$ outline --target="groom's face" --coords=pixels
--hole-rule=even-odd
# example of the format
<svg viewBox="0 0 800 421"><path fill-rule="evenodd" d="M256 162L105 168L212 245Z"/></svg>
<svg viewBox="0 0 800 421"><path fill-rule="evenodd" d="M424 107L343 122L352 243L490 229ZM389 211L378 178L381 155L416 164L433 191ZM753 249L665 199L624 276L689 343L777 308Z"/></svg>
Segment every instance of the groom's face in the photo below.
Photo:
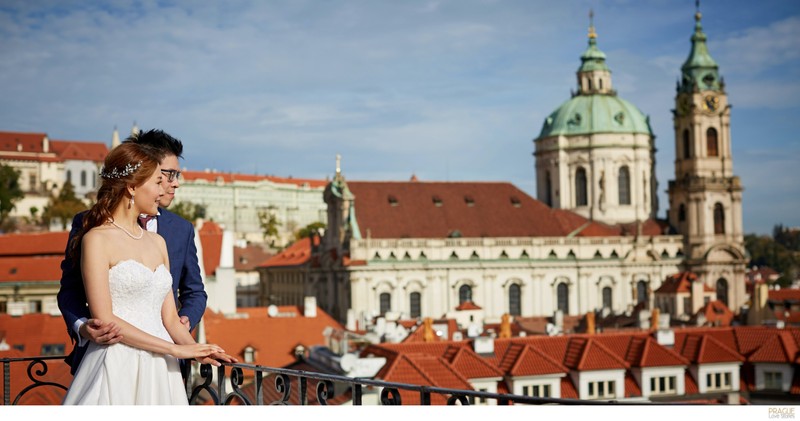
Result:
<svg viewBox="0 0 800 421"><path fill-rule="evenodd" d="M180 185L179 176L175 176L172 181L168 181L167 177L164 177L162 184L164 190L164 194L159 201L159 206L165 208L171 204L175 197L175 191ZM179 160L175 155L169 154L161 161L161 171L176 172L180 171Z"/></svg>

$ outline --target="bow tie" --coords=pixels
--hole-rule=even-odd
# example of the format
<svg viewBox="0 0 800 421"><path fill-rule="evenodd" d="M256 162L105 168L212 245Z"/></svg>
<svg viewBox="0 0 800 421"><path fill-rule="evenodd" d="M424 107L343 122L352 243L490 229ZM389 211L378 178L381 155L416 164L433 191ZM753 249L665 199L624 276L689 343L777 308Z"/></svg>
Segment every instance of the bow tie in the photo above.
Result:
<svg viewBox="0 0 800 421"><path fill-rule="evenodd" d="M143 229L147 229L147 223L152 219L156 218L156 215L141 215L143 216L139 216L138 220L139 224Z"/></svg>

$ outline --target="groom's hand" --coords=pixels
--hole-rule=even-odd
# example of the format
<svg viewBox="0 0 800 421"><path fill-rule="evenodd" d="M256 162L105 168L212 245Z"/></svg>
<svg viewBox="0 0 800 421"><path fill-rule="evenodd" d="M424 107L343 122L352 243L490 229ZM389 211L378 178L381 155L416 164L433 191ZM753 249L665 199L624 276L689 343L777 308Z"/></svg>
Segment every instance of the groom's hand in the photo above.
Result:
<svg viewBox="0 0 800 421"><path fill-rule="evenodd" d="M81 336L86 339L101 345L109 345L117 343L121 341L120 328L115 323L111 322L106 323L98 319L88 319L79 329Z"/></svg>

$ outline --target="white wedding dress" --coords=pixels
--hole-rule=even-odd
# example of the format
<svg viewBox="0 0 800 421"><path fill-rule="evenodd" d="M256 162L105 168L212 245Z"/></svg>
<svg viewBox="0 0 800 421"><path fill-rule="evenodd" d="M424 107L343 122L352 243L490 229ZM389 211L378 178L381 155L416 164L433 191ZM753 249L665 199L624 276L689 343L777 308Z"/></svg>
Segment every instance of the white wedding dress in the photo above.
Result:
<svg viewBox="0 0 800 421"><path fill-rule="evenodd" d="M126 405L189 404L177 359L169 355L163 355L131 347L120 342L106 347L90 343L64 399L64 404ZM113 314L145 332L173 343L163 324L161 316L161 308L167 293L172 293L172 277L163 264L152 271L140 262L133 260L124 260L109 269L109 284Z"/></svg>

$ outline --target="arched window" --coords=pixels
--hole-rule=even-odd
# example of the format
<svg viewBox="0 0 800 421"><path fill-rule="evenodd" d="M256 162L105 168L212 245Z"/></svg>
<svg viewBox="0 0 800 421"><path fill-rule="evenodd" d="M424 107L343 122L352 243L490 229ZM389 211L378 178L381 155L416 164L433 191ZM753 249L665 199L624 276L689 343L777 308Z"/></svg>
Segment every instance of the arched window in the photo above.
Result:
<svg viewBox="0 0 800 421"><path fill-rule="evenodd" d="M468 301L472 301L472 288L468 285L462 285L459 289L459 305L464 303Z"/></svg>
<svg viewBox="0 0 800 421"><path fill-rule="evenodd" d="M85 187L87 184L87 174L85 170L83 170L82 169L80 179L81 177L81 187Z"/></svg>
<svg viewBox="0 0 800 421"><path fill-rule="evenodd" d="M599 89L602 90L603 88L603 79L601 79L603 78L599 79L598 84L599 82Z"/></svg>
<svg viewBox="0 0 800 421"><path fill-rule="evenodd" d="M72 184L72 175L71 170L67 170L66 173L66 181Z"/></svg>
<svg viewBox="0 0 800 421"><path fill-rule="evenodd" d="M382 293L379 295L380 309L380 314L384 316L387 312L391 311L391 295L392 294L384 292L386 293Z"/></svg>
<svg viewBox="0 0 800 421"><path fill-rule="evenodd" d="M417 318L421 317L421 292L412 292L409 297L410 307L410 318Z"/></svg>
<svg viewBox="0 0 800 421"><path fill-rule="evenodd" d="M688 129L684 129L682 138L683 154L683 159L687 159L691 158L691 150L690 137L690 133Z"/></svg>
<svg viewBox="0 0 800 421"><path fill-rule="evenodd" d="M686 219L686 208L685 206L682 202L679 206L678 213L678 222L684 222Z"/></svg>
<svg viewBox="0 0 800 421"><path fill-rule="evenodd" d="M588 90L591 91L592 89L592 82L591 78L586 78L587 82Z"/></svg>
<svg viewBox="0 0 800 421"><path fill-rule="evenodd" d="M545 177L545 182L543 200L545 204L552 207L552 199L551 195L552 183L550 172L546 170Z"/></svg>
<svg viewBox="0 0 800 421"><path fill-rule="evenodd" d="M630 186L630 175L629 170L627 166L622 166L619 171L618 181L619 197L619 205L631 205Z"/></svg>
<svg viewBox="0 0 800 421"><path fill-rule="evenodd" d="M521 287L517 284L512 284L509 288L509 314L513 316L521 316Z"/></svg>
<svg viewBox="0 0 800 421"><path fill-rule="evenodd" d="M725 234L725 216L723 207L721 203L716 203L714 207L713 215L714 221L714 234Z"/></svg>
<svg viewBox="0 0 800 421"><path fill-rule="evenodd" d="M569 314L569 293L568 284L561 282L557 287L557 309L562 311L565 314Z"/></svg>
<svg viewBox="0 0 800 421"><path fill-rule="evenodd" d="M584 168L581 167L576 170L575 186L575 190L576 206L586 206L588 203L587 196L587 177L586 172Z"/></svg>
<svg viewBox="0 0 800 421"><path fill-rule="evenodd" d="M715 128L709 128L706 133L707 147L707 156L712 157L719 156L718 145L718 139L717 132Z"/></svg>
<svg viewBox="0 0 800 421"><path fill-rule="evenodd" d="M717 300L723 303L728 307L728 284L726 279L720 278L716 284L716 292Z"/></svg>
<svg viewBox="0 0 800 421"><path fill-rule="evenodd" d="M612 297L612 288L607 286L602 289L602 302L603 308L609 309L610 310L611 309L613 304Z"/></svg>
<svg viewBox="0 0 800 421"><path fill-rule="evenodd" d="M648 290L647 282L643 280L637 281L637 303L648 303L648 295L647 288Z"/></svg>

